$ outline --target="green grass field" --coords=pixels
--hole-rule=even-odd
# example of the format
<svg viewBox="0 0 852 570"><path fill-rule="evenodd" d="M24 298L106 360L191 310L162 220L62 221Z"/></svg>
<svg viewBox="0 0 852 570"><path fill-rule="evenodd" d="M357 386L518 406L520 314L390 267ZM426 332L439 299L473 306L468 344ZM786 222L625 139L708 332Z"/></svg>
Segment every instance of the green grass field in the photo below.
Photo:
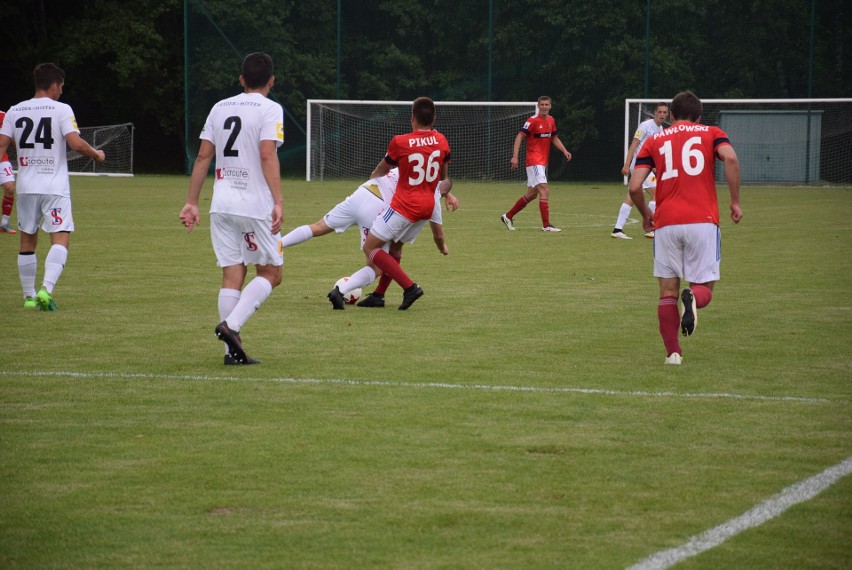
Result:
<svg viewBox="0 0 852 570"><path fill-rule="evenodd" d="M738 516L775 494L852 456L852 194L849 189L744 188L744 221L736 227L727 218L727 188L719 188L723 214L723 275L693 337L684 340L684 365L669 368L656 326L657 284L651 273L651 246L635 223L626 228L632 242L608 238L626 188L619 185L552 185L551 218L562 234L542 233L536 203L515 218L519 231L508 233L498 219L524 189L519 185L455 184L463 208L444 217L451 255L440 256L427 232L404 252L403 265L427 293L407 313L395 310L402 293L393 285L386 308L332 311L325 295L336 280L362 266L356 231L315 239L287 251L284 282L242 330L244 345L262 366L223 367L223 346L213 335L220 275L209 244L208 223L189 235L178 222L188 178L138 176L131 179L73 178L75 224L68 263L54 294L59 312L24 312L16 266L17 236L0 235L0 319L4 340L0 366L0 568L624 568ZM852 478L842 478L819 495L680 564L678 568L849 568L852 564ZM356 187L355 183L284 182L285 230L314 221ZM39 284L49 241L42 233L39 252Z"/></svg>

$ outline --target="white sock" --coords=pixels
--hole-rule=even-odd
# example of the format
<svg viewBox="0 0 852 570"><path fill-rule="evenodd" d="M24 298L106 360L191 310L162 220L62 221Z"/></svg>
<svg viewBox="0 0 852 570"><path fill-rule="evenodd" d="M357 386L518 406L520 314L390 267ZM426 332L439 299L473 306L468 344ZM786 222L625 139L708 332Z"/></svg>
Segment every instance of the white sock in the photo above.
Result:
<svg viewBox="0 0 852 570"><path fill-rule="evenodd" d="M655 213L656 207L656 201L654 200L652 200L648 202L649 209L651 210L652 214Z"/></svg>
<svg viewBox="0 0 852 570"><path fill-rule="evenodd" d="M365 287L374 281L376 277L374 270L370 266L366 266L353 273L349 278L349 280L340 287L340 291L344 294L355 289Z"/></svg>
<svg viewBox="0 0 852 570"><path fill-rule="evenodd" d="M58 280L62 273L67 260L68 251L64 246L57 244L53 244L49 250L45 260L45 270L43 284L48 293L52 293Z"/></svg>
<svg viewBox="0 0 852 570"><path fill-rule="evenodd" d="M627 220L632 209L632 206L623 203L620 208L618 217L616 222L614 228L618 230L622 230Z"/></svg>
<svg viewBox="0 0 852 570"><path fill-rule="evenodd" d="M235 332L239 332L241 328L254 312L259 308L272 292L272 285L267 279L257 276L243 288L240 298L235 307L225 320L229 328Z"/></svg>
<svg viewBox="0 0 852 570"><path fill-rule="evenodd" d="M37 255L34 253L30 255L18 255L18 271L24 297L36 297L35 284L35 279L37 271Z"/></svg>
<svg viewBox="0 0 852 570"><path fill-rule="evenodd" d="M312 231L308 225L304 225L294 229L281 238L282 247L288 247L302 243L313 237Z"/></svg>
<svg viewBox="0 0 852 570"><path fill-rule="evenodd" d="M240 290L222 288L219 292L218 301L218 308L220 321L224 321L231 313L236 306L241 296ZM226 343L225 346L225 354L229 353L229 349Z"/></svg>

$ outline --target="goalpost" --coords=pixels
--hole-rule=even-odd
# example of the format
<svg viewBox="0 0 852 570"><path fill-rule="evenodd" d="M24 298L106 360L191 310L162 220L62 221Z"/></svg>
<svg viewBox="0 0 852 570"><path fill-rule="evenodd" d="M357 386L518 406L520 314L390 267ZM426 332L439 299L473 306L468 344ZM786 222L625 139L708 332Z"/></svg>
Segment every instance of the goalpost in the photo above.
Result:
<svg viewBox="0 0 852 570"><path fill-rule="evenodd" d="M115 125L80 127L80 137L96 149L105 151L105 161L101 163L69 149L67 153L69 175L108 176L133 176L134 142L134 125L129 123ZM10 145L8 153L12 164L17 164L15 145Z"/></svg>
<svg viewBox="0 0 852 570"><path fill-rule="evenodd" d="M703 100L702 124L719 126L728 134L740 161L742 183L750 184L852 185L852 98L828 99L715 99ZM657 102L671 103L670 99L625 99L624 124L624 157L640 121L652 118ZM724 180L721 165L716 163L716 180Z"/></svg>
<svg viewBox="0 0 852 570"><path fill-rule="evenodd" d="M384 156L392 136L410 132L411 101L307 100L307 125L306 180L347 179L365 180ZM436 115L435 128L447 137L453 159L450 170L453 179L504 181L515 180L520 175L509 169L513 141L525 120L536 113L536 102L478 102L436 101Z"/></svg>

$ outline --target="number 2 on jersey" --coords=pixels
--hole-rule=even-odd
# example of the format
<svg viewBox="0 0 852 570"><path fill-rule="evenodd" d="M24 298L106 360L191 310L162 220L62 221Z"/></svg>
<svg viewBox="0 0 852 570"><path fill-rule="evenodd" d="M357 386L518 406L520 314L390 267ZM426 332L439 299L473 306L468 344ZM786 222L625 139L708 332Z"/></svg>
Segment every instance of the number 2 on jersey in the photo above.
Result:
<svg viewBox="0 0 852 570"><path fill-rule="evenodd" d="M424 180L430 183L436 180L439 174L440 166L436 159L440 156L441 150L435 150L429 155L428 160L423 154L417 153L408 155L408 159L411 164L412 171L416 175L413 177L409 176L409 185L414 186L421 184ZM424 162L427 167L424 169Z"/></svg>
<svg viewBox="0 0 852 570"><path fill-rule="evenodd" d="M224 123L224 129L232 131L227 141L223 151L223 156L228 157L238 157L239 153L238 149L233 148L236 142L238 136L241 130L241 120L239 116L231 116L226 119Z"/></svg>
<svg viewBox="0 0 852 570"><path fill-rule="evenodd" d="M683 145L680 164L687 175L696 176L700 174L704 169L705 163L704 156L699 149L692 148L697 144L701 143L700 137L691 137ZM679 176L679 169L674 167L674 162L672 144L671 139L664 142L659 151L663 156L665 160L665 171L659 180L665 180L677 177Z"/></svg>

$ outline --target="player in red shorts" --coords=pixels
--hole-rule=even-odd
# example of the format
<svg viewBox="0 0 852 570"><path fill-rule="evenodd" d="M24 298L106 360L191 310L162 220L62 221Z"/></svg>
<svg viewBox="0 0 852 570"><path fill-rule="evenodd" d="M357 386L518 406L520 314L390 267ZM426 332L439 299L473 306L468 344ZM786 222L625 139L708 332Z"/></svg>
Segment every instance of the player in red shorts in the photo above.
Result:
<svg viewBox="0 0 852 570"><path fill-rule="evenodd" d="M399 166L399 180L396 191L389 206L383 209L373 222L363 248L370 266L376 274L384 273L404 289L403 300L398 310L407 310L424 292L402 269L397 259L382 248L388 242L402 243L413 240L425 223L432 217L435 204L435 191L439 181L448 178L448 164L451 160L449 144L444 136L433 128L435 117L435 106L433 101L426 97L419 97L413 102L411 119L412 131L408 134L396 136L390 141L386 155L370 175L370 179L384 176L395 166ZM343 302L340 292L336 287L327 295L335 308Z"/></svg>
<svg viewBox="0 0 852 570"><path fill-rule="evenodd" d="M740 170L738 158L725 132L717 127L698 124L704 107L699 98L688 90L675 96L671 104L672 125L647 139L639 152L629 184L630 196L642 215L645 231L655 230L654 257L654 276L658 278L660 287L658 310L659 329L667 353L666 364L679 365L682 361L682 351L678 337L678 325L684 337L692 335L697 324L697 310L710 303L714 286L720 275L721 243L717 197L714 174L715 158L723 161L725 177L729 187L731 218L737 224L743 216L739 203ZM650 173L655 168L657 177L656 210L653 214L645 201L642 183ZM680 291L681 279L689 281L691 286ZM678 315L678 295L683 305Z"/></svg>
<svg viewBox="0 0 852 570"><path fill-rule="evenodd" d="M5 233L14 234L18 232L10 227L9 220L14 203L15 191L15 181L14 174L8 154L4 153L0 162L0 185L3 189L2 208L2 218L0 218L0 233ZM5 115L5 111L0 111L0 128L2 126Z"/></svg>
<svg viewBox="0 0 852 570"><path fill-rule="evenodd" d="M549 96L543 96L538 98L538 114L527 120L516 137L513 148L513 154L510 164L512 169L517 168L520 147L522 140L527 139L526 153L527 191L506 214L501 216L501 220L509 230L514 231L513 217L538 195L543 232L560 232L560 229L551 225L549 215L549 190L547 175L551 142L570 161L572 157L559 138L554 119L549 115L552 103Z"/></svg>

